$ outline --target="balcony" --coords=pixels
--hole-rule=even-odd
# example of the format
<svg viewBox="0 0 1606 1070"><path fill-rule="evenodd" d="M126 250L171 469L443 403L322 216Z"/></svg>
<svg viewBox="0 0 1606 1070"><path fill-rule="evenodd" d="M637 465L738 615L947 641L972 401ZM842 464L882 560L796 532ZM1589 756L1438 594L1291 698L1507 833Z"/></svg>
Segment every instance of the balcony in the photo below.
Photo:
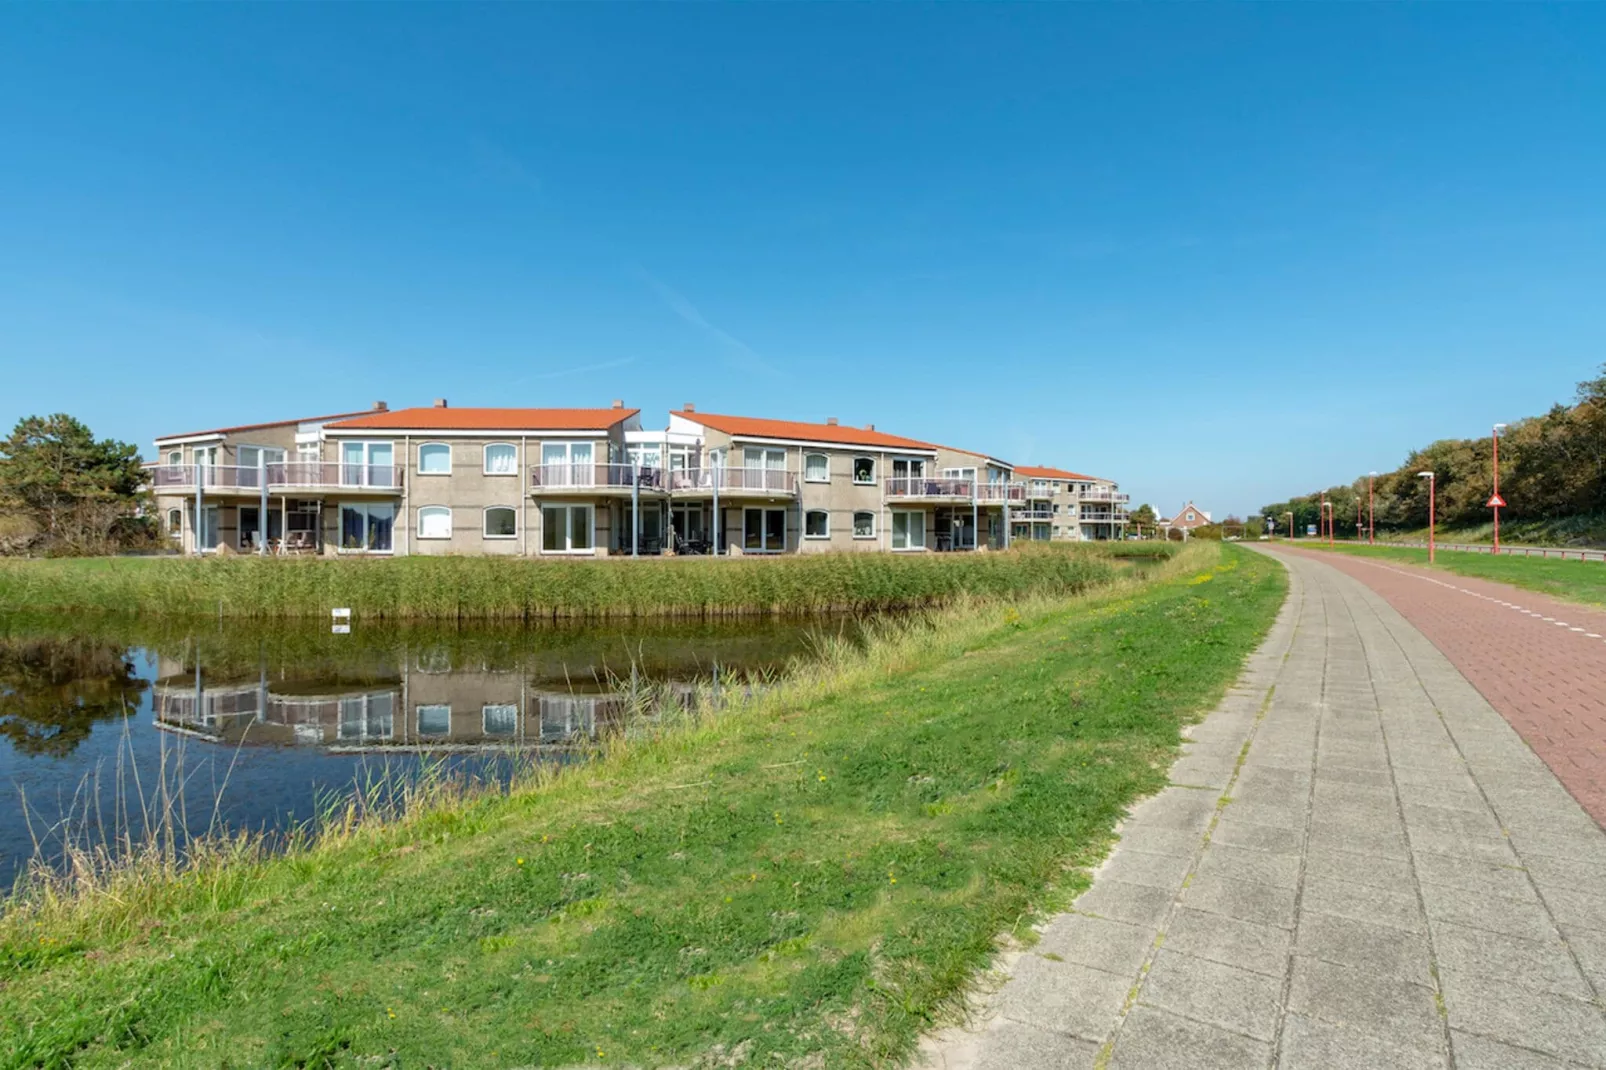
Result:
<svg viewBox="0 0 1606 1070"><path fill-rule="evenodd" d="M998 504L1007 503L1013 505L1027 501L1026 485L1022 483L989 483L977 483L975 498L981 504Z"/></svg>
<svg viewBox="0 0 1606 1070"><path fill-rule="evenodd" d="M586 493L628 495L636 492L661 493L665 488L665 471L660 467L638 466L626 463L586 463L537 464L531 470L531 490L537 494Z"/></svg>
<svg viewBox="0 0 1606 1070"><path fill-rule="evenodd" d="M890 500L972 501L976 481L966 478L913 476L895 476L884 480L884 496Z"/></svg>
<svg viewBox="0 0 1606 1070"><path fill-rule="evenodd" d="M797 476L793 473L780 469L762 467L716 466L717 467L672 469L667 474L670 494L690 496L712 496L716 489L721 497L754 497L765 498L796 497L798 490Z"/></svg>
<svg viewBox="0 0 1606 1070"><path fill-rule="evenodd" d="M264 478L268 492L277 493L296 490L363 489L392 493L401 490L400 471L394 465L347 464L336 462L308 461L270 464L264 467L194 464L153 466L150 470L151 486L156 494L176 494L253 495L262 493Z"/></svg>
<svg viewBox="0 0 1606 1070"><path fill-rule="evenodd" d="M1130 501L1130 494L1113 491L1108 488L1094 487L1078 495L1081 501L1121 503L1126 503Z"/></svg>
<svg viewBox="0 0 1606 1070"><path fill-rule="evenodd" d="M1026 522L1044 522L1051 521L1054 517L1052 510L1044 508L1027 508L1029 509L1013 510L1009 513L1011 521Z"/></svg>

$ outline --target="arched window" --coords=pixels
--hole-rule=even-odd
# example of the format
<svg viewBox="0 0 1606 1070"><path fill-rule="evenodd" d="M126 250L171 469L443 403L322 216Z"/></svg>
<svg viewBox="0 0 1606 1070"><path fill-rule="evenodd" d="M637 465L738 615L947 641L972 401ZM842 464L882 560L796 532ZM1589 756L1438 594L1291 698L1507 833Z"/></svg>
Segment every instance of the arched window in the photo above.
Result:
<svg viewBox="0 0 1606 1070"><path fill-rule="evenodd" d="M493 506L484 509L483 534L486 539L509 539L517 536L517 517L516 508L509 506Z"/></svg>
<svg viewBox="0 0 1606 1070"><path fill-rule="evenodd" d="M169 534L175 538L182 537L182 510L178 508L173 508L168 510L167 515L167 527Z"/></svg>
<svg viewBox="0 0 1606 1070"><path fill-rule="evenodd" d="M419 473L429 475L440 474L449 475L452 467L450 445L442 443L427 443L419 445L418 462Z"/></svg>
<svg viewBox="0 0 1606 1070"><path fill-rule="evenodd" d="M873 484L875 480L875 462L873 458L861 456L853 459L853 483L858 484Z"/></svg>
<svg viewBox="0 0 1606 1070"><path fill-rule="evenodd" d="M484 450L484 473L490 475L516 475L518 468L516 446L506 443L493 443L486 446Z"/></svg>
<svg viewBox="0 0 1606 1070"><path fill-rule="evenodd" d="M804 477L806 482L820 483L829 482L829 460L826 454L820 453L809 453L805 455L804 468Z"/></svg>
<svg viewBox="0 0 1606 1070"><path fill-rule="evenodd" d="M853 537L857 539L872 538L876 537L876 514L871 511L858 511L853 514Z"/></svg>
<svg viewBox="0 0 1606 1070"><path fill-rule="evenodd" d="M441 506L427 506L419 509L418 518L418 538L423 539L447 539L451 537L452 531L451 509Z"/></svg>
<svg viewBox="0 0 1606 1070"><path fill-rule="evenodd" d="M811 539L824 539L829 537L829 513L824 510L809 510L805 516L805 537Z"/></svg>

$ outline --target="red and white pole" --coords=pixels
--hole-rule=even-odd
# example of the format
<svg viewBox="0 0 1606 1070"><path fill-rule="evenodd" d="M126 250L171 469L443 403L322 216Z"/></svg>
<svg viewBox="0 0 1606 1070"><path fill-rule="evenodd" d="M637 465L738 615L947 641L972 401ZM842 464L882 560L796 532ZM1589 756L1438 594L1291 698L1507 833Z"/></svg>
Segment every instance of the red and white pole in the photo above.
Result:
<svg viewBox="0 0 1606 1070"><path fill-rule="evenodd" d="M1494 520L1493 543L1493 553L1497 556L1500 552L1499 532L1500 516L1498 470L1498 445L1502 424L1495 424L1492 430L1493 458L1492 464L1493 488L1492 506Z"/></svg>
<svg viewBox="0 0 1606 1070"><path fill-rule="evenodd" d="M1436 480L1435 473L1431 471L1418 472L1419 478L1425 478L1429 479L1430 495L1429 529L1428 538L1429 560L1430 566L1435 560L1435 532L1436 510Z"/></svg>

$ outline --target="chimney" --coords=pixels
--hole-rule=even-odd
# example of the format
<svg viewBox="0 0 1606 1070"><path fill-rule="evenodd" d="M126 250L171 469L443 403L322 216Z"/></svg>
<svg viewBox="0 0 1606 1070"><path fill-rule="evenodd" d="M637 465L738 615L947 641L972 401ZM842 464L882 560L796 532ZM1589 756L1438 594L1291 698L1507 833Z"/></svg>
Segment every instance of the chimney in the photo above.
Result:
<svg viewBox="0 0 1606 1070"><path fill-rule="evenodd" d="M688 402L684 404L682 412L693 413L696 411L694 403Z"/></svg>
<svg viewBox="0 0 1606 1070"><path fill-rule="evenodd" d="M873 423L865 425L865 430L870 431L875 431L875 425Z"/></svg>
<svg viewBox="0 0 1606 1070"><path fill-rule="evenodd" d="M448 401L444 398L435 398L432 406L435 408L443 409L448 407Z"/></svg>
<svg viewBox="0 0 1606 1070"><path fill-rule="evenodd" d="M373 403L373 411L378 412L383 412L388 411L388 403L382 399Z"/></svg>
<svg viewBox="0 0 1606 1070"><path fill-rule="evenodd" d="M622 399L612 399L611 408L615 410L620 410L624 408L624 403Z"/></svg>
<svg viewBox="0 0 1606 1070"><path fill-rule="evenodd" d="M826 422L825 420L827 426L838 426L838 418L833 416L834 417L827 417Z"/></svg>

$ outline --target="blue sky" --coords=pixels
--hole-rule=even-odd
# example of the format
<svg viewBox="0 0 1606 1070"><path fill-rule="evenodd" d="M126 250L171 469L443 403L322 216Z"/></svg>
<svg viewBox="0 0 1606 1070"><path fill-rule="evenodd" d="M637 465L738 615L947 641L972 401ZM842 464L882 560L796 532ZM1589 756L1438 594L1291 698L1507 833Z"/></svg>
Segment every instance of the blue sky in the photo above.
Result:
<svg viewBox="0 0 1606 1070"><path fill-rule="evenodd" d="M850 422L1107 476L1166 512L1188 497L1224 513L1399 463L1410 447L1544 410L1606 357L1606 6L1230 6L4 5L0 20L0 422L61 409L146 448L155 433L447 396L455 404L597 405L621 396L656 422L685 400L709 411Z"/></svg>

